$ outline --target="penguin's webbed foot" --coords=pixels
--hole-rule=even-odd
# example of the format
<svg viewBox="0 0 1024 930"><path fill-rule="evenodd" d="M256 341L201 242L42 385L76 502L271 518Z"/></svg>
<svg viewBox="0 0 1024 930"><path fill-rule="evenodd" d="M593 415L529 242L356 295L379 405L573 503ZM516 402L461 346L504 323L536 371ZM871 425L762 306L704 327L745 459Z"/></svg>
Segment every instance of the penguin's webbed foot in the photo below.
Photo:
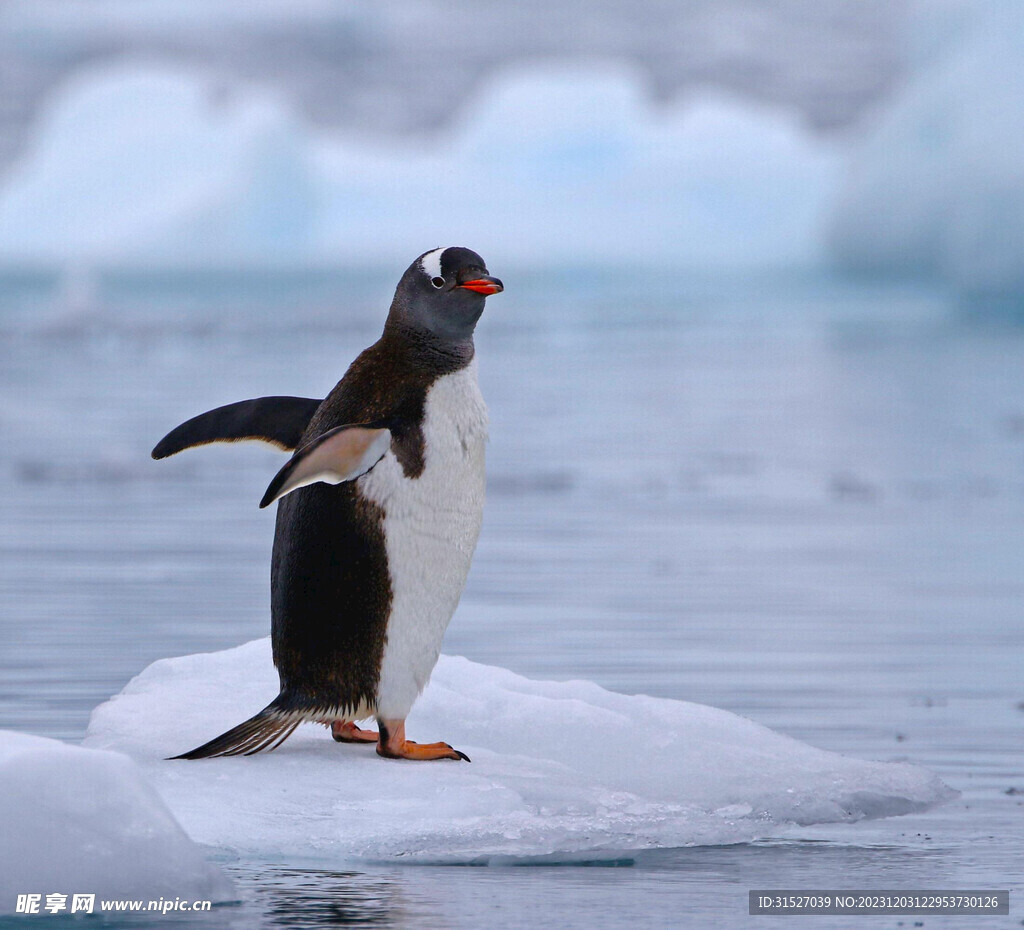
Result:
<svg viewBox="0 0 1024 930"><path fill-rule="evenodd" d="M467 755L445 743L421 744L411 741L403 741L399 746L391 744L386 747L378 742L377 754L385 758L419 760L423 761L428 760L450 759L454 760L471 761Z"/></svg>
<svg viewBox="0 0 1024 930"><path fill-rule="evenodd" d="M405 739L405 721L384 721L378 720L380 734L376 750L377 754L385 758L419 760L423 761L445 759L471 761L467 755L444 742L421 744Z"/></svg>
<svg viewBox="0 0 1024 930"><path fill-rule="evenodd" d="M336 742L345 743L378 743L378 733L360 728L352 721L334 720L330 727L332 736Z"/></svg>

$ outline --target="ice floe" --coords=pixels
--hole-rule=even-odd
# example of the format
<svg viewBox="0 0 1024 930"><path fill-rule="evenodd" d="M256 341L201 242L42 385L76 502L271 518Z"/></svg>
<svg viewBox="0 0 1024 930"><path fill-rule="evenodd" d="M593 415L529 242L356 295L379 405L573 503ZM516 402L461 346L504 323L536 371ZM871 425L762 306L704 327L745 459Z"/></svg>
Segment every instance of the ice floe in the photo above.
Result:
<svg viewBox="0 0 1024 930"><path fill-rule="evenodd" d="M191 898L195 900L230 900L235 896L231 885L220 870L206 861L206 854L189 839L135 762L118 753L81 748L47 738L0 730L0 913L14 912L18 894L67 894L94 894L99 898Z"/></svg>
<svg viewBox="0 0 1024 930"><path fill-rule="evenodd" d="M614 693L586 681L538 681L459 657L443 656L409 720L410 739L448 741L471 756L473 763L414 763L379 759L370 745L335 744L322 726L304 725L275 753L192 762L164 761L164 757L187 750L248 717L271 700L278 688L268 640L264 638L227 651L157 661L93 714L86 745L125 752L137 760L193 840L249 857L284 857L328 861L489 862L529 858L579 859L648 848L731 843L771 835L797 824L850 821L918 811L954 795L935 775L908 764L864 761L817 749L725 711L690 703Z"/></svg>

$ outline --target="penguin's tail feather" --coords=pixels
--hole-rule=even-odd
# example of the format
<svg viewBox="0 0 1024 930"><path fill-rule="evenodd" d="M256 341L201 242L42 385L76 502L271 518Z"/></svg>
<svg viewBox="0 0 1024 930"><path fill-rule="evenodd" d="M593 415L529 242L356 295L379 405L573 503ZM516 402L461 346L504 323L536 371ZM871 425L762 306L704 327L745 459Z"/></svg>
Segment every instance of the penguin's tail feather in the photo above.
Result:
<svg viewBox="0 0 1024 930"><path fill-rule="evenodd" d="M310 718L300 713L281 711L274 702L254 716L204 744L185 753L170 758L171 760L184 759L191 760L221 756L248 755L275 749L291 735L301 722Z"/></svg>

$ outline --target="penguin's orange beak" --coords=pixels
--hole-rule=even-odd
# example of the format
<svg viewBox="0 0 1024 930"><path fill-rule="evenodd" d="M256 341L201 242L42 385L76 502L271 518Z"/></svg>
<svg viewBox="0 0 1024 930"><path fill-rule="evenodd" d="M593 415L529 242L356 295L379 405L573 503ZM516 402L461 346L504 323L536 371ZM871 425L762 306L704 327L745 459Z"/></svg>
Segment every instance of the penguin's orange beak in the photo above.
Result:
<svg viewBox="0 0 1024 930"><path fill-rule="evenodd" d="M488 296L498 293L503 292L503 283L497 278L485 275L459 284L458 286Z"/></svg>

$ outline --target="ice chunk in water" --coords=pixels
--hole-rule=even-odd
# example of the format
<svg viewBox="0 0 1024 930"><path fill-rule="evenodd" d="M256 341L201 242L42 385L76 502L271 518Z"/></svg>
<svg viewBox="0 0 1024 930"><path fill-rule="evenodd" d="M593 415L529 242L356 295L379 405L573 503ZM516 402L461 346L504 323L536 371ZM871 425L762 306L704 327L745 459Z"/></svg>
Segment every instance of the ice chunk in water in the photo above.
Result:
<svg viewBox="0 0 1024 930"><path fill-rule="evenodd" d="M0 913L14 911L18 894L67 894L69 910L72 894L83 893L102 898L233 900L232 886L219 869L207 862L203 852L190 840L134 762L119 753L87 749L36 736L0 730L0 894Z"/></svg>
<svg viewBox="0 0 1024 930"><path fill-rule="evenodd" d="M193 839L251 856L312 857L324 861L389 860L432 862L480 862L533 857L597 857L638 849L738 842L772 834L792 824L846 821L918 811L954 795L936 776L910 765L857 760L813 748L728 712L691 703L612 693L590 682L536 681L459 657L442 656L429 685L408 720L409 737L422 741L446 740L470 755L473 763L388 761L377 758L371 745L335 744L321 726L303 726L275 753L192 762L163 761L163 757L185 751L252 715L278 692L266 638L227 651L157 661L93 714L86 744L123 751L138 759Z"/></svg>

